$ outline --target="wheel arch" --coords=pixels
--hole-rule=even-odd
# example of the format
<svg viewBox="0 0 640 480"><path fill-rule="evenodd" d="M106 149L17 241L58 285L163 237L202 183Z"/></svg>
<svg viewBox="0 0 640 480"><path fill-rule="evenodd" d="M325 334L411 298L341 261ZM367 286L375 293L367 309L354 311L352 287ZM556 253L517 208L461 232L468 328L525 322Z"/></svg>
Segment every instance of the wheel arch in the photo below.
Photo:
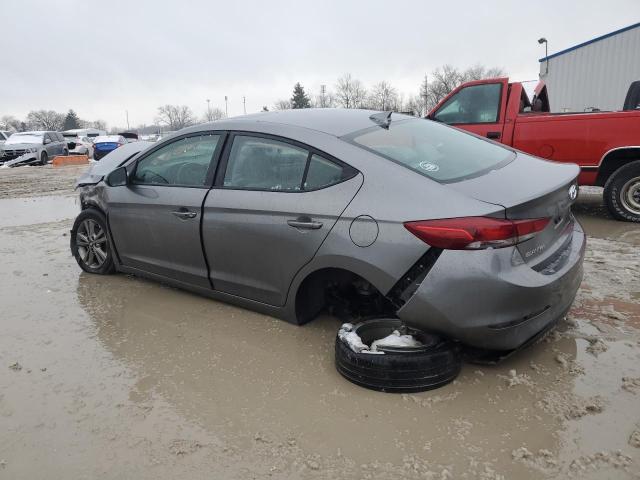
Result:
<svg viewBox="0 0 640 480"><path fill-rule="evenodd" d="M381 298L396 281L375 266L350 258L345 258L346 262L324 262L313 267L308 266L296 275L290 290L286 316L298 324L304 324L312 320L327 306L326 297L327 288L333 285L345 285L360 281L364 281L372 287Z"/></svg>
<svg viewBox="0 0 640 480"><path fill-rule="evenodd" d="M604 186L611 175L621 167L635 160L640 160L640 145L635 146L631 146L617 147L606 152L601 159L599 166L598 175L596 181L596 186Z"/></svg>

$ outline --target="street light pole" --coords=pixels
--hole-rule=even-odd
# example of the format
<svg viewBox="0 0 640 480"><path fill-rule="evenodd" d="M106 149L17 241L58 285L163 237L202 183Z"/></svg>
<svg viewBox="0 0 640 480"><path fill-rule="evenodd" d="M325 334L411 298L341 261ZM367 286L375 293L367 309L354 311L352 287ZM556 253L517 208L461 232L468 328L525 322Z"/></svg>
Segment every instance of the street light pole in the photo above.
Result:
<svg viewBox="0 0 640 480"><path fill-rule="evenodd" d="M547 75L549 70L548 48L548 42L546 38L545 37L541 37L538 41L539 44L545 44L545 62L546 64L545 75Z"/></svg>
<svg viewBox="0 0 640 480"><path fill-rule="evenodd" d="M228 96L226 95L224 96L225 104L225 117L228 117Z"/></svg>
<svg viewBox="0 0 640 480"><path fill-rule="evenodd" d="M245 116L246 114L246 98L247 97L243 96L243 109Z"/></svg>
<svg viewBox="0 0 640 480"><path fill-rule="evenodd" d="M210 121L211 121L211 116L210 103L210 99L206 99L207 103L207 120Z"/></svg>

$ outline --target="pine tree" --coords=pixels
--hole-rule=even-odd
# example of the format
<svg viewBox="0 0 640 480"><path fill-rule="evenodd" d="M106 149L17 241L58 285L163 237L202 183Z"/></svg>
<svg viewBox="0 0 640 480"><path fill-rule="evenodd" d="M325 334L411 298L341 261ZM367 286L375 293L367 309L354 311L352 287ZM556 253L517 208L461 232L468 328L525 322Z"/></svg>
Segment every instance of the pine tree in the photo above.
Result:
<svg viewBox="0 0 640 480"><path fill-rule="evenodd" d="M311 104L310 100L305 93L304 89L299 82L294 86L293 95L291 101L291 108L294 109L310 108Z"/></svg>
<svg viewBox="0 0 640 480"><path fill-rule="evenodd" d="M70 109L66 116L64 121L63 130L67 130L76 129L80 128L80 120L77 114L71 109Z"/></svg>

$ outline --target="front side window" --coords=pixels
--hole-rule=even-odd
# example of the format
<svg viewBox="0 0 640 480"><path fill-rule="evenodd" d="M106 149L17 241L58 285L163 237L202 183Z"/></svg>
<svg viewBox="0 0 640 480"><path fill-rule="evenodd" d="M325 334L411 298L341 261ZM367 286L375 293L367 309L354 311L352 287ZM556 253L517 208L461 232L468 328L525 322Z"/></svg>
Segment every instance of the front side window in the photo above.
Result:
<svg viewBox="0 0 640 480"><path fill-rule="evenodd" d="M168 185L194 187L202 187L206 185L208 172L220 138L219 134L205 134L184 138L174 141L156 150L138 162L132 179L132 183L139 184Z"/></svg>
<svg viewBox="0 0 640 480"><path fill-rule="evenodd" d="M515 158L513 151L502 146L448 126L424 119L392 121L387 129L376 126L356 132L341 138L362 148L408 168L415 172L442 183L454 182L473 177L479 176L488 171L505 165Z"/></svg>
<svg viewBox="0 0 640 480"><path fill-rule="evenodd" d="M493 123L497 122L500 102L501 83L493 83L491 84L485 84L469 86L462 89L446 101L443 105L435 114L433 118L438 121L449 124L470 124Z"/></svg>
<svg viewBox="0 0 640 480"><path fill-rule="evenodd" d="M226 168L223 187L230 188L248 189L274 191L300 191L309 154L306 150L287 143L267 138L237 135L234 139Z"/></svg>

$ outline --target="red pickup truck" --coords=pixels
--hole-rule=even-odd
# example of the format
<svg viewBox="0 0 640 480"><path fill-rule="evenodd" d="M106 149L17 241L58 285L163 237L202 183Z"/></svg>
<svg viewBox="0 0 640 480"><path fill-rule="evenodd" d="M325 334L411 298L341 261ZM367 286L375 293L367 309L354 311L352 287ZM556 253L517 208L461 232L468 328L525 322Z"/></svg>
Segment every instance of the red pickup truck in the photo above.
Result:
<svg viewBox="0 0 640 480"><path fill-rule="evenodd" d="M554 161L577 163L581 169L579 180L580 185L591 185L604 186L604 200L613 216L621 220L640 222L640 82L634 82L630 88L623 111L604 112L550 113L548 94L544 83L540 81L530 99L521 83L510 83L507 77L468 82L461 85L440 101L427 117L471 132L537 156Z"/></svg>

